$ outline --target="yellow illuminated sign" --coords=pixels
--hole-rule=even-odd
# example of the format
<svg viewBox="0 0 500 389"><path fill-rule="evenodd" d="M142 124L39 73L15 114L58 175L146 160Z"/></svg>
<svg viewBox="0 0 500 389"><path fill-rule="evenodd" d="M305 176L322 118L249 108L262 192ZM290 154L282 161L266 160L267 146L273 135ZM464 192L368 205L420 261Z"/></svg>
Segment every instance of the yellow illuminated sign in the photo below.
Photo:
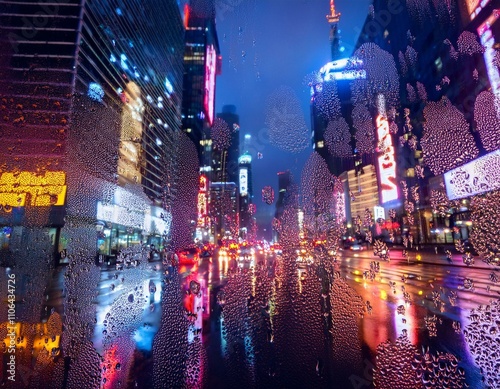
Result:
<svg viewBox="0 0 500 389"><path fill-rule="evenodd" d="M43 175L30 172L22 172L18 173L6 172L0 174L0 205L13 207L34 206L39 207L55 205L60 206L65 205L66 189L67 191L66 180L66 172L56 171L54 172L47 172Z"/></svg>

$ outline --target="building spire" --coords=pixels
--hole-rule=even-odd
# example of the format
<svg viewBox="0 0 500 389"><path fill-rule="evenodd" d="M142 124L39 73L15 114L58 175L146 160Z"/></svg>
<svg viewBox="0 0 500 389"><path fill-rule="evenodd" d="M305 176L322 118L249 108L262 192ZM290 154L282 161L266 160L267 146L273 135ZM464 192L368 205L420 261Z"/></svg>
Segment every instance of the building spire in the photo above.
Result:
<svg viewBox="0 0 500 389"><path fill-rule="evenodd" d="M340 58L340 35L338 29L338 24L340 19L341 13L336 13L335 7L334 0L330 0L330 14L326 15L327 20L330 25L331 30L330 31L330 36L331 50L332 62Z"/></svg>
<svg viewBox="0 0 500 389"><path fill-rule="evenodd" d="M330 0L330 10L332 12L328 15L326 15L327 20L331 25L336 24L338 23L341 15L341 13L337 13L335 9L335 7L334 0Z"/></svg>

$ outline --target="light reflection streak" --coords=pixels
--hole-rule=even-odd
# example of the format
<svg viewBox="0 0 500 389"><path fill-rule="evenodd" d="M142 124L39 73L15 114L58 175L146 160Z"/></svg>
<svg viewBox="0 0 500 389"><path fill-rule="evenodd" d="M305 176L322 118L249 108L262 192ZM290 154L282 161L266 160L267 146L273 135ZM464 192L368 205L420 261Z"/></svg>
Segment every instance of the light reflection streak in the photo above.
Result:
<svg viewBox="0 0 500 389"><path fill-rule="evenodd" d="M393 330L388 326L380 326L380 319L389 317L391 313L389 310L387 301L382 300L377 293L370 301L372 308L372 314L365 315L362 324L363 339L364 339L368 347L374 352L376 352L378 345L388 340Z"/></svg>
<svg viewBox="0 0 500 389"><path fill-rule="evenodd" d="M402 335L404 329L407 331L407 336L409 340L412 344L416 345L418 341L418 336L415 324L417 314L415 305L406 303L403 299L398 299L396 307L394 311L394 323L397 335L398 336ZM397 313L397 306L401 305L405 306L405 314L403 315ZM406 322L404 324L403 320L404 318Z"/></svg>

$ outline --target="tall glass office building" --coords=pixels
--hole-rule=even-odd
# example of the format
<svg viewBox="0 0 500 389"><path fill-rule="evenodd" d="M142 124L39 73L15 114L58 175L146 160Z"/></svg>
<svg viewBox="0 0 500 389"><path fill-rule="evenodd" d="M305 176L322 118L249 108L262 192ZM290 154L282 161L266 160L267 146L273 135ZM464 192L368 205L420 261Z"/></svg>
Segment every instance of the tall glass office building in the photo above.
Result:
<svg viewBox="0 0 500 389"><path fill-rule="evenodd" d="M63 228L65 215L97 226L99 253L112 256L120 248L145 239L160 241L160 236L168 232L169 224L168 211L169 202L175 194L175 138L180 129L183 67L184 31L178 6L175 1L153 1L129 1L118 6L107 1L39 3L3 3L1 17L0 88L2 119L0 126L0 138L4 146L0 152L0 193L3 257L9 257L29 234L25 226L33 224L44 229L51 246L50 250L56 259L71 250Z"/></svg>

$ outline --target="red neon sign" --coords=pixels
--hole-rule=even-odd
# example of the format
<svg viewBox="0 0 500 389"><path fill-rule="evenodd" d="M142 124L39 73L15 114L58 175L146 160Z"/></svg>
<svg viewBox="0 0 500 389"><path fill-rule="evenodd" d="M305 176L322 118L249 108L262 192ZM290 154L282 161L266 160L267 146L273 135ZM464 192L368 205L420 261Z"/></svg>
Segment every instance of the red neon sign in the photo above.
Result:
<svg viewBox="0 0 500 389"><path fill-rule="evenodd" d="M208 182L206 176L201 175L199 179L199 189L197 205L198 211L198 219L197 223L198 227L205 227L207 224L206 220L207 218L207 196Z"/></svg>
<svg viewBox="0 0 500 389"><path fill-rule="evenodd" d="M205 87L204 106L208 119L210 126L213 122L214 110L215 82L216 68L217 55L213 45L208 45L206 52L205 83Z"/></svg>
<svg viewBox="0 0 500 389"><path fill-rule="evenodd" d="M383 154L378 157L379 177L379 181L381 204L398 199L398 191L396 177L396 171L395 154L391 135L389 129L389 124L386 118L380 115L376 119L377 133L379 142L383 147Z"/></svg>
<svg viewBox="0 0 500 389"><path fill-rule="evenodd" d="M183 19L184 28L187 29L189 25L190 12L190 8L188 4L185 4L184 9L184 21Z"/></svg>
<svg viewBox="0 0 500 389"><path fill-rule="evenodd" d="M202 192L206 192L207 190L207 180L206 176L202 175L201 174L199 184L200 182L199 191Z"/></svg>

